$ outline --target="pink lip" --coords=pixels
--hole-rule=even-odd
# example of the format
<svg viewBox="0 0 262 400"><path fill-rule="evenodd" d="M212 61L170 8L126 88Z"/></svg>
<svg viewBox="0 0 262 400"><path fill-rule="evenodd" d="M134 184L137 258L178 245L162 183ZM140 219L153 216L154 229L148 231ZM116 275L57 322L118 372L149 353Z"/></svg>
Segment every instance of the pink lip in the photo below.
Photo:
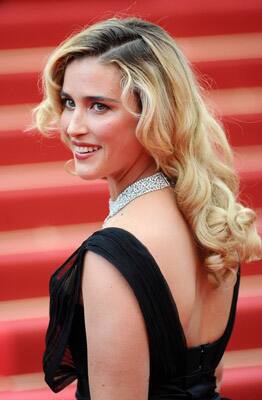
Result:
<svg viewBox="0 0 262 400"><path fill-rule="evenodd" d="M80 142L72 140L71 143L76 146L91 147L98 147L98 150L94 151L95 152L87 153L83 154L75 151L74 152L76 159L80 160L84 160L90 157L96 153L101 147L101 146L94 144L82 142Z"/></svg>
<svg viewBox="0 0 262 400"><path fill-rule="evenodd" d="M81 154L81 153L74 152L75 156L78 160L84 160L90 157L96 153L99 149L97 151L90 153Z"/></svg>
<svg viewBox="0 0 262 400"><path fill-rule="evenodd" d="M73 140L70 142L74 145L78 146L93 147L98 147L100 148L101 146L94 144L82 142L78 142Z"/></svg>

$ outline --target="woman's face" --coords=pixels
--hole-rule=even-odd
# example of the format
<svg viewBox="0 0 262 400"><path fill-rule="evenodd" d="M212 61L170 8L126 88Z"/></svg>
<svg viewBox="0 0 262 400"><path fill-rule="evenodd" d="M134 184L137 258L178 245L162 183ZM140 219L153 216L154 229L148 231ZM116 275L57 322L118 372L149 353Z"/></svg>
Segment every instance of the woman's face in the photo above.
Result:
<svg viewBox="0 0 262 400"><path fill-rule="evenodd" d="M72 61L67 67L64 76L64 81L61 93L61 101L63 105L63 109L60 122L62 134L66 137L66 140L74 155L76 173L84 179L95 179L112 177L114 179L120 179L127 174L136 165L141 165L141 169L146 167L148 163L152 163L152 159L146 152L135 136L135 132L138 121L124 106L121 100L120 71L114 64L104 65L98 62L97 58L86 57ZM128 105L132 111L138 112L137 102L134 96L130 95Z"/></svg>

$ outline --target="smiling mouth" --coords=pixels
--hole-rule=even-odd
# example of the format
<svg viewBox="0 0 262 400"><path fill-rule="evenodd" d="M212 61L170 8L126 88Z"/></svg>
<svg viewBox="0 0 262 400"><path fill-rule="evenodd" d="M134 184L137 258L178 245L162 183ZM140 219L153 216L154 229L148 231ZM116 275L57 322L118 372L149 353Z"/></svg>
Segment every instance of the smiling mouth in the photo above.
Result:
<svg viewBox="0 0 262 400"><path fill-rule="evenodd" d="M100 147L98 146L74 146L74 152L80 154L84 154L93 153L100 149Z"/></svg>

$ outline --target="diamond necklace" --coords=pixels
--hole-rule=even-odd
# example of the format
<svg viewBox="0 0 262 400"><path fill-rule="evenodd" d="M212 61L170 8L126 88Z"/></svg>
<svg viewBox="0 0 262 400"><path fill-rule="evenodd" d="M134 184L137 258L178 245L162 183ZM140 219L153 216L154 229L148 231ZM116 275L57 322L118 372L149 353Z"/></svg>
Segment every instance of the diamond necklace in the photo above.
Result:
<svg viewBox="0 0 262 400"><path fill-rule="evenodd" d="M154 173L156 174L141 179L128 186L124 191L119 194L116 200L109 199L109 213L105 220L104 219L104 224L112 217L116 214L129 203L138 197L144 194L171 186L171 184L166 177L162 172Z"/></svg>

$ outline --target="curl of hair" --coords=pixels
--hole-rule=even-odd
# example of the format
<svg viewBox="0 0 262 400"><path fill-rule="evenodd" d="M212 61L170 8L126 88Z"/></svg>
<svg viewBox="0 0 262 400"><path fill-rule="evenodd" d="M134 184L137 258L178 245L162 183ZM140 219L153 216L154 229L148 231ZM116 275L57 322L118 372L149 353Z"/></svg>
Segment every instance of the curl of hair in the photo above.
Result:
<svg viewBox="0 0 262 400"><path fill-rule="evenodd" d="M137 138L153 157L159 170L163 171L169 178L176 181L175 190L177 204L193 232L195 239L202 251L204 264L210 277L218 283L225 281L228 276L235 277L239 262L255 260L261 258L261 241L256 231L254 211L241 205L237 200L239 183L233 167L233 155L225 134L221 126L207 109L199 85L189 64L171 36L160 27L137 18L112 19L98 23L86 28L65 41L51 54L44 71L43 79L45 98L35 110L36 126L43 134L49 134L57 127L62 110L60 92L66 67L74 59L88 56L97 57L102 64L112 63L118 66L122 74L122 98L125 105L129 93L137 94L141 108L136 131Z"/></svg>

